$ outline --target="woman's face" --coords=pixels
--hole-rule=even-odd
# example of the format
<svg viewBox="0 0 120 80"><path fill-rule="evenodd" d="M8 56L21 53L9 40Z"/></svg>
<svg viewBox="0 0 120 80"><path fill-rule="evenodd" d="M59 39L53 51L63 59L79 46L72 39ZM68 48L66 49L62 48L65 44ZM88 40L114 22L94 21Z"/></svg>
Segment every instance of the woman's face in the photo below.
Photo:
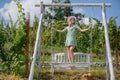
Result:
<svg viewBox="0 0 120 80"><path fill-rule="evenodd" d="M70 19L70 24L75 24L75 19L73 18Z"/></svg>

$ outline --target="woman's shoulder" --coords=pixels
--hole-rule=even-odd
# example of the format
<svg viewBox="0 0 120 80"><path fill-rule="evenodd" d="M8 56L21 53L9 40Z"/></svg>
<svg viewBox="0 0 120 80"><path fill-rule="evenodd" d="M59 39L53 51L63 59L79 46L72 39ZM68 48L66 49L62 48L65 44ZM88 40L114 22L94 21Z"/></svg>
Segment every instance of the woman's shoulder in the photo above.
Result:
<svg viewBox="0 0 120 80"><path fill-rule="evenodd" d="M76 24L73 26L78 27L78 25Z"/></svg>
<svg viewBox="0 0 120 80"><path fill-rule="evenodd" d="M77 25L72 26L75 28L80 27Z"/></svg>
<svg viewBox="0 0 120 80"><path fill-rule="evenodd" d="M74 28L80 29L80 28L77 24L73 26L76 27Z"/></svg>
<svg viewBox="0 0 120 80"><path fill-rule="evenodd" d="M67 29L68 29L68 26L64 27Z"/></svg>

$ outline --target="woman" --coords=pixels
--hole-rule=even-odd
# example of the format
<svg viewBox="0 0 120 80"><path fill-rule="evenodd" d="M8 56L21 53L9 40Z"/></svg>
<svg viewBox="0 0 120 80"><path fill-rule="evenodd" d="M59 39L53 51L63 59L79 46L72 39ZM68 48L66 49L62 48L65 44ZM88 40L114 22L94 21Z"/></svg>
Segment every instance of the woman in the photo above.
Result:
<svg viewBox="0 0 120 80"><path fill-rule="evenodd" d="M60 30L53 28L52 29L53 31L62 32L68 31L67 32L65 45L67 49L68 57L69 62L72 62L73 64L74 60L74 52L73 52L75 47L77 46L76 37L76 30L79 30L80 32L84 32L90 29L91 29L91 27L85 28L87 29L82 29L77 26L76 23L76 17L75 16L72 16L68 17L68 26L63 29L64 30Z"/></svg>

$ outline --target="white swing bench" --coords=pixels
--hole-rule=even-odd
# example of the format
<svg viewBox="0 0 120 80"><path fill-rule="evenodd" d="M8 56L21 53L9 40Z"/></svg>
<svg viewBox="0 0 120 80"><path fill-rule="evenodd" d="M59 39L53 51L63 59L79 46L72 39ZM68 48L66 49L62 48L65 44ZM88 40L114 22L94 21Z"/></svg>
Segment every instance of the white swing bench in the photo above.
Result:
<svg viewBox="0 0 120 80"><path fill-rule="evenodd" d="M77 52L75 52L74 55L74 63L69 63L68 61L68 57L67 53L58 53L52 54L52 59L51 68L52 70L55 69L60 70L71 69L73 70L76 69L74 70L79 69L85 69L86 71L86 69L90 70L90 55L88 54Z"/></svg>

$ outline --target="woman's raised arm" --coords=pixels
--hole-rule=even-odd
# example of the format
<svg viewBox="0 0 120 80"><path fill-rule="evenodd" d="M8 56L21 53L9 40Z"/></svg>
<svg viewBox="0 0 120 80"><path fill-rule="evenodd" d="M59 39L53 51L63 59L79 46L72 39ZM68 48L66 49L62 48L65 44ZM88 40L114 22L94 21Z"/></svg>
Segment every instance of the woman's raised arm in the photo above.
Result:
<svg viewBox="0 0 120 80"><path fill-rule="evenodd" d="M93 27L89 26L88 28L84 29L80 29L80 32L84 32L89 30Z"/></svg>
<svg viewBox="0 0 120 80"><path fill-rule="evenodd" d="M57 30L56 28L50 28L54 31L59 32L65 32L65 29L61 30Z"/></svg>

